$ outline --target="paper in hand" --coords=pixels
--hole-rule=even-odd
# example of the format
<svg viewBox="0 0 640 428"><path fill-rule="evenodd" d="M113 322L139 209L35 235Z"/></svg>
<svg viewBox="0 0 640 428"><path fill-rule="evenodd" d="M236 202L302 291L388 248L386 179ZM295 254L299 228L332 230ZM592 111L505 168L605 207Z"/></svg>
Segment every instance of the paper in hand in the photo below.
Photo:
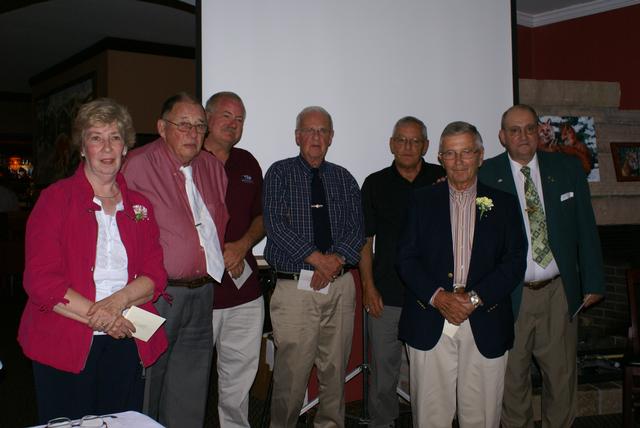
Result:
<svg viewBox="0 0 640 428"><path fill-rule="evenodd" d="M297 289L302 290L315 292L327 295L329 291L331 284L328 285L320 290L316 290L311 287L311 280L313 276L314 272L309 270L302 269L300 272L299 281L298 279Z"/></svg>
<svg viewBox="0 0 640 428"><path fill-rule="evenodd" d="M583 302L580 306L571 317L570 320L570 321L574 321L572 320L575 319L575 318L584 307L586 302L587 301L583 301Z"/></svg>
<svg viewBox="0 0 640 428"><path fill-rule="evenodd" d="M231 278L235 285L239 290L250 276L252 272L252 270L245 258L244 262L244 266L242 274L237 278Z"/></svg>
<svg viewBox="0 0 640 428"><path fill-rule="evenodd" d="M166 319L136 306L131 306L124 315L125 318L132 322L136 330L132 335L136 338L145 342L147 342L149 339L166 320Z"/></svg>

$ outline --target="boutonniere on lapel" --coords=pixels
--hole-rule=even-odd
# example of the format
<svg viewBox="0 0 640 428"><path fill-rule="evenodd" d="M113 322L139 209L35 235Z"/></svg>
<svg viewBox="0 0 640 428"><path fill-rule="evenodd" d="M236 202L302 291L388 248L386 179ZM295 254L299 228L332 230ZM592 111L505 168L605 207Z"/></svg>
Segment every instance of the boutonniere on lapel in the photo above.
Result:
<svg viewBox="0 0 640 428"><path fill-rule="evenodd" d="M492 199L488 197L477 197L476 200L476 205L480 212L480 219L481 219L494 207Z"/></svg>
<svg viewBox="0 0 640 428"><path fill-rule="evenodd" d="M133 208L134 216L134 220L137 222L144 220L148 220L148 212L146 207L142 205L133 205L132 210Z"/></svg>

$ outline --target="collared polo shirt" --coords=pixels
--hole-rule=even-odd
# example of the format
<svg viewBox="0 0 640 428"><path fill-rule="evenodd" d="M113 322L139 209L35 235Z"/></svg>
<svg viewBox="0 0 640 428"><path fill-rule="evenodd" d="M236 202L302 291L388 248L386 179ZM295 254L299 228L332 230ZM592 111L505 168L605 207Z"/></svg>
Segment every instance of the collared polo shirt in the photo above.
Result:
<svg viewBox="0 0 640 428"><path fill-rule="evenodd" d="M225 236L225 242L234 242L241 238L249 228L253 220L262 214L262 172L258 162L250 152L237 148L232 148L224 165L228 180L228 186L225 200L230 217ZM251 249L245 257L253 272L240 289L238 289L227 271L225 271L221 287L215 289L214 309L222 309L237 306L254 300L262 294L259 282L257 263Z"/></svg>
<svg viewBox="0 0 640 428"><path fill-rule="evenodd" d="M432 185L438 179L446 175L444 169L438 165L426 163L423 159L421 169L417 177L411 182L402 177L395 166L395 161L391 166L371 174L366 178L362 188L362 196L365 224L365 236L370 237L375 237L375 253L373 263L373 274L376 287L381 294L383 301L385 305L401 307L404 299L404 287L395 269L396 248L404 227L409 197L414 190L423 187Z"/></svg>

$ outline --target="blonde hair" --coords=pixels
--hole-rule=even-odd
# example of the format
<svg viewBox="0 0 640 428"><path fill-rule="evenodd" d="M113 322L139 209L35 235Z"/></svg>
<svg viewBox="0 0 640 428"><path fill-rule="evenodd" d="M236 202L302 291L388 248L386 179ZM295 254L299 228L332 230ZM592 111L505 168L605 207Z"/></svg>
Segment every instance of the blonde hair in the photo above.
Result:
<svg viewBox="0 0 640 428"><path fill-rule="evenodd" d="M116 125L127 148L132 148L135 144L136 137L131 116L126 108L112 99L108 98L100 98L84 104L79 109L73 122L71 143L72 149L81 150L85 132L91 127L98 124L105 125L116 124Z"/></svg>

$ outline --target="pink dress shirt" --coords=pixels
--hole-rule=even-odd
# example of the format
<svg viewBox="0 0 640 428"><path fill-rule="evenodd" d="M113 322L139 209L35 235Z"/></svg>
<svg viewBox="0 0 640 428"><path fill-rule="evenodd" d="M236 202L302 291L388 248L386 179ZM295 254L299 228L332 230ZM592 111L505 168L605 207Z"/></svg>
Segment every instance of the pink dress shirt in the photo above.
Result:
<svg viewBox="0 0 640 428"><path fill-rule="evenodd" d="M193 217L185 189L185 178L179 168L183 165L170 150L166 142L160 138L130 153L122 170L130 187L145 195L153 205L160 231L160 242L163 249L165 267L170 279L192 279L207 275L204 251L200 244ZM227 179L223 164L213 156L205 152L201 152L191 162L194 182L215 224L220 242L224 242L224 235L229 217L225 203L225 195L227 187Z"/></svg>

